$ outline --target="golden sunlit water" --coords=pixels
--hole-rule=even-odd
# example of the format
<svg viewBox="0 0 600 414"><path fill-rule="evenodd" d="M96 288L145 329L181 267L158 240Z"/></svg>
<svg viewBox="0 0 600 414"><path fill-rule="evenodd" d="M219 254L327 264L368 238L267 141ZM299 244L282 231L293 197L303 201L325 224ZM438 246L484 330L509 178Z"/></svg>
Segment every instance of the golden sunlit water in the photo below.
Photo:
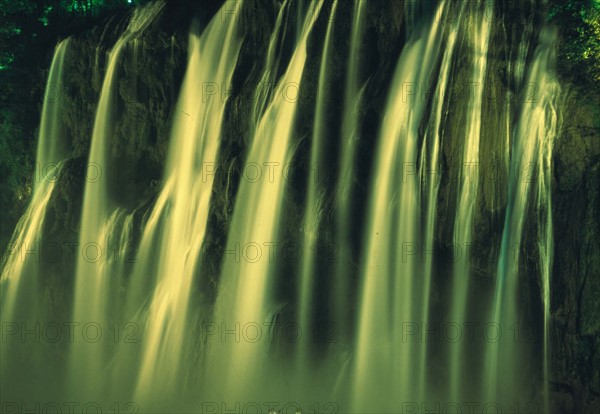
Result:
<svg viewBox="0 0 600 414"><path fill-rule="evenodd" d="M120 412L161 413L267 412L271 413L424 413L428 403L486 401L510 406L516 401L536 399L549 414L550 308L553 255L552 152L560 129L559 100L562 92L555 73L557 32L545 22L537 38L530 23L518 37L505 77L509 83L538 85L536 100L501 103L504 109L493 115L484 92L494 67L489 51L496 46L494 2L438 1L429 15L415 17L415 3L396 16L404 44L392 46L370 42L374 34L365 29L374 18L369 0L282 0L273 9L271 27L261 27L265 48L262 59L247 64L248 19L228 2L207 22L194 21L187 39L187 60L170 125L163 175L153 196L142 206L130 207L113 196L119 189L107 176L85 181L77 236L80 246L114 246L100 262L78 254L71 287L62 299L74 324L102 326L110 338L100 341L74 341L58 351L61 344L2 344L2 377L14 379L14 399L51 398L74 401L120 402ZM48 298L43 264L28 252L52 227L52 202L61 185L58 179L65 168L69 139L63 130L61 98L59 94L41 107L37 162L52 169L34 186L29 206L16 227L0 276L2 336L13 335L22 323L54 322L40 297ZM92 69L101 81L87 163L106 169L118 166L116 153L123 71L139 70L146 49L144 36L168 9L166 2L156 1L135 9L107 55L106 68ZM480 321L507 329L524 318L519 299L523 262L511 250L533 237L543 325L541 356L533 346L513 341L508 333L499 341L428 340L428 327L442 323L460 329ZM439 254L440 239L447 236L457 246L469 246L478 240L477 218L484 200L499 218L496 228L502 247L493 259L493 287L475 291L472 278L483 271L467 259L452 261ZM506 176L506 207L496 198L488 200L481 166L490 116L507 128L498 152ZM65 81L64 62L73 41L67 39L57 44L47 80L46 96ZM288 175L262 170L262 180L243 175L258 167L284 169L298 159L308 165L298 189ZM301 253L294 261L275 254L285 236L296 239ZM397 51L392 63L365 61L371 47ZM205 260L206 244L217 244L224 249L217 265ZM319 248L327 243L335 244L336 259L322 263ZM252 104L244 107L239 88L251 88ZM249 14L253 0L235 1L235 7ZM528 215L535 217L536 235L526 234ZM256 86L236 78L241 70L251 73ZM536 180L527 180L528 171L510 165L533 165ZM47 378L22 363L47 367ZM173 60L176 39L163 39ZM223 170L222 156L238 151ZM331 341L323 341L322 327L330 327ZM389 84L386 90L371 90L376 81ZM373 163L360 163L368 146ZM307 102L301 98L306 87L315 97ZM389 65L390 79L382 81L383 65ZM290 230L286 222L290 217L301 225ZM457 183L453 191L443 191L451 180ZM468 92L451 97L464 84ZM541 389L526 388L536 380ZM99 46L93 60L99 65Z"/></svg>

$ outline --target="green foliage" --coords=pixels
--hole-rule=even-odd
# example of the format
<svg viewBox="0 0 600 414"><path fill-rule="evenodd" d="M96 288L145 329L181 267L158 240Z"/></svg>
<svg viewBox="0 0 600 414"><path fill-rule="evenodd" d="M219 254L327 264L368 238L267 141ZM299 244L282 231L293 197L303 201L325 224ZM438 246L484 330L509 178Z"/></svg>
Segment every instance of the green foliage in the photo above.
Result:
<svg viewBox="0 0 600 414"><path fill-rule="evenodd" d="M0 216L2 222L0 228L0 242L4 243L10 238L10 234L18 217L24 210L31 196L32 180L29 173L33 170L33 151L30 144L31 140L22 139L27 133L22 126L21 121L15 111L2 108L0 110L0 205L1 209Z"/></svg>
<svg viewBox="0 0 600 414"><path fill-rule="evenodd" d="M0 18L3 23L0 32L0 72L22 64L21 59L27 59L29 47L42 46L38 42L55 43L57 37L64 37L95 24L102 16L117 10L131 7L133 4L127 0L0 0Z"/></svg>
<svg viewBox="0 0 600 414"><path fill-rule="evenodd" d="M571 70L575 76L584 77L600 85L600 0L556 0L550 11L550 20L558 26L562 32L563 41L560 48L560 57L568 62Z"/></svg>

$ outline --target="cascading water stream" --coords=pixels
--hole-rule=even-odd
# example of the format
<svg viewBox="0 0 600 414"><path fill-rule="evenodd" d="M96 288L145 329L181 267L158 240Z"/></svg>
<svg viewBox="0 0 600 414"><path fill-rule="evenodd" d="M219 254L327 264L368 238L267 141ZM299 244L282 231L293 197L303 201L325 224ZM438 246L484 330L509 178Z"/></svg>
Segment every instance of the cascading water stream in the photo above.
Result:
<svg viewBox="0 0 600 414"><path fill-rule="evenodd" d="M279 69L281 57L281 49L285 34L288 21L287 17L290 12L290 1L284 0L280 8L269 42L266 60L261 79L258 84L256 92L256 104L254 107L254 120L253 124L257 126L269 102L272 98L273 92L275 88L277 73Z"/></svg>
<svg viewBox="0 0 600 414"><path fill-rule="evenodd" d="M40 248L39 244L42 236L42 227L46 212L46 207L55 186L55 182L62 168L59 164L65 158L64 137L62 129L62 104L61 95L64 90L64 62L70 39L65 39L56 46L50 69L45 91L38 141L34 179L33 197L25 213L18 223L10 244L10 250L3 261L3 267L0 279L2 286L1 308L2 320L11 321L19 296L36 297ZM26 306L29 312L36 302L34 301ZM28 287L20 287L22 282L27 283ZM33 266L37 269L29 268L25 271L28 266ZM25 277L26 281L21 280Z"/></svg>
<svg viewBox="0 0 600 414"><path fill-rule="evenodd" d="M440 155L443 133L441 129L443 110L446 101L449 76L464 7L464 4L460 9L455 20L449 20L450 10L446 14L447 18L441 18L449 21L447 30L447 39L438 77L438 81L435 93L435 103L432 107L432 117L424 134L423 146L421 150L419 177L422 184L422 204L425 208L425 226L423 232L422 250L427 255L423 264L423 284L421 320L424 324L429 323L432 271L434 256L429 253L434 251L434 236L438 194L442 176L439 176ZM426 398L427 382L427 342L424 342L420 358L420 363L417 369L419 390L418 395L422 401Z"/></svg>
<svg viewBox="0 0 600 414"><path fill-rule="evenodd" d="M111 321L119 321L123 305L121 297L121 292L123 285L123 277L126 272L129 271L128 264L133 262L132 258L133 256L131 239L133 220L133 214L122 208L116 208L100 230L98 241L98 245L105 249L103 259L98 261L97 265L99 274L112 275L107 284L107 288L108 294L111 299L111 306L107 309L106 318Z"/></svg>
<svg viewBox="0 0 600 414"><path fill-rule="evenodd" d="M84 193L79 244L82 254L77 256L73 316L74 320L81 320L102 325L107 319L108 302L111 296L111 285L119 275L109 273L110 267L101 265L105 259L96 260L107 246L103 244L107 237L104 233L114 207L109 198L109 186L111 166L109 155L110 141L114 131L114 116L118 76L118 64L127 43L143 32L164 8L164 2L152 2L143 8L135 10L127 28L115 45L110 56L97 108L88 160L88 168L92 167L97 173L97 179L87 180ZM94 390L100 385L91 373L102 372L106 350L100 344L80 342L74 343L70 353L72 386L73 390L80 389L83 394L94 395ZM79 381L83 376L88 381ZM93 248L90 253L89 247Z"/></svg>
<svg viewBox="0 0 600 414"><path fill-rule="evenodd" d="M36 160L37 168L40 172L39 179L43 183L51 169L54 169L57 163L65 159L67 151L67 143L65 142L62 121L63 112L61 95L65 93L65 79L63 67L67 50L68 50L70 39L65 39L57 45L50 70L45 92L44 104L42 109L42 113ZM38 180L35 187L41 183Z"/></svg>
<svg viewBox="0 0 600 414"><path fill-rule="evenodd" d="M507 72L509 76L509 81L517 95L524 87L524 81L527 58L530 48L531 39L533 35L534 27L532 19L528 19L523 27L514 27L512 35L517 37L519 41L510 44L510 53L507 62ZM515 97L511 91L505 99L505 111L507 115L505 118L506 124L506 139L504 145L504 151L503 158L505 162L504 167L507 172L511 167L510 162L511 142L512 130L514 123L514 116L512 115L516 109ZM529 0L530 7L535 7L535 0ZM519 35L514 34L515 29L521 29Z"/></svg>
<svg viewBox="0 0 600 414"><path fill-rule="evenodd" d="M441 44L442 18L447 4L442 1L430 26L416 29L404 48L398 63L379 139L374 176L378 177L370 199L369 222L365 235L366 244L362 282L357 344L353 407L358 413L368 410L391 411L398 402L408 400L420 392L419 387L412 378L418 372L425 348L405 340L406 324L412 321L421 321L424 316L422 304L413 298L420 298L428 288L418 276L420 268L412 249L420 244L421 230L419 226L421 183L408 168L417 166L420 145L419 130L424 114L426 101L413 95L409 102L405 85L421 85L430 82ZM377 378L392 378L393 389L377 382ZM385 395L395 395L391 399Z"/></svg>
<svg viewBox="0 0 600 414"><path fill-rule="evenodd" d="M304 254L301 266L301 279L299 292L299 311L298 324L304 333L309 331L314 303L315 254L314 249L322 216L322 204L325 191L322 180L318 174L324 170L324 150L323 145L326 139L325 115L327 90L329 76L328 71L332 47L332 34L336 10L338 6L338 1L334 0L331 11L325 38L321 60L316 100L310 162L311 166L308 182L308 195L305 210L304 223L303 250ZM309 361L308 350L311 342L309 335L303 335L300 339L299 348L297 352L297 370L310 369L311 365Z"/></svg>
<svg viewBox="0 0 600 414"><path fill-rule="evenodd" d="M551 307L551 281L553 261L554 241L552 219L552 154L555 136L551 136L544 142L538 165L538 195L537 199L538 221L538 243L542 292L543 314L543 359L544 397L544 412L550 412L550 391L549 387L550 381L550 329ZM557 130L553 131L557 135Z"/></svg>
<svg viewBox="0 0 600 414"><path fill-rule="evenodd" d="M189 344L186 335L190 320L188 313L190 298L197 271L198 261L205 235L214 179L214 168L217 164L221 137L222 122L227 101L214 89L230 84L241 44L238 29L240 17L237 12L222 22L220 16L215 17L200 36L190 34L190 56L175 119L164 187L150 218L142 246L153 244L152 238L159 237L159 255L155 264L156 282L145 320L141 365L135 395L145 401L151 401L153 395L170 389L174 392L182 386L177 382L190 373L185 371ZM140 252L140 262L150 260L143 248ZM160 232L153 231L159 220L163 221ZM147 278L149 273L137 271L138 275Z"/></svg>
<svg viewBox="0 0 600 414"><path fill-rule="evenodd" d="M344 112L341 129L342 139L341 161L336 198L338 213L336 220L336 241L339 252L339 257L335 271L335 281L336 289L331 299L334 304L334 324L342 337L348 335L348 317L350 286L348 278L351 253L349 230L352 226L352 205L354 174L353 168L356 155L356 147L358 138L358 114L360 107L362 92L359 87L359 56L366 0L355 0L353 7L353 17L350 44L350 48L344 92Z"/></svg>
<svg viewBox="0 0 600 414"><path fill-rule="evenodd" d="M221 329L254 326L262 327L271 320L275 305L271 297L274 281L274 268L265 257L258 260L234 259L226 253L223 260L219 290L214 312L214 320ZM307 55L306 46L308 37L324 3L320 0L306 15L298 44L286 70L274 92L274 96L259 123L248 153L246 164L253 163L260 166L269 165L287 166L291 154L290 145L298 103L298 99L289 99L287 89L291 84L299 88ZM284 188L284 178L280 173L271 177L253 182L245 180L241 181L231 222L226 251L231 252L250 246L258 246L262 249L275 243L278 237ZM210 367L207 374L219 394L227 401L244 401L254 396L251 384L268 373L264 355L268 345L263 337L255 343L248 341L218 343L214 340L210 343L209 355Z"/></svg>
<svg viewBox="0 0 600 414"><path fill-rule="evenodd" d="M40 243L47 205L55 187L56 177L61 171L62 163L59 163L37 186L29 206L17 225L15 232L9 246L10 250L5 261L0 280L2 287L2 297L1 312L3 321L12 321L18 309L21 318L25 314L36 314L37 301L35 299L38 294L38 282Z"/></svg>
<svg viewBox="0 0 600 414"><path fill-rule="evenodd" d="M523 230L532 191L537 190L538 240L541 270L542 301L544 309L544 333L543 358L544 374L547 374L547 335L549 308L549 281L552 258L552 225L550 183L550 159L552 152L553 142L558 131L558 120L556 108L559 91L553 69L555 62L554 46L557 36L551 28L544 28L540 34L540 43L535 52L528 77L529 84L536 85L536 95L523 103L518 124L515 129L511 158L511 164L517 167L512 169L509 184L509 195L503 233L501 255L498 262L497 279L494 299L492 303L490 320L500 326L508 326L518 322L517 296L518 292L519 258L523 236ZM514 341L496 341L489 344L486 350L486 360L483 376L486 382L486 396L491 399L501 395L516 395L519 385L518 376L522 369L518 350ZM536 189L528 175L528 166L536 166L538 185ZM498 371L500 359L503 361L503 369Z"/></svg>
<svg viewBox="0 0 600 414"><path fill-rule="evenodd" d="M455 246L463 249L470 245L472 238L475 209L479 188L479 156L482 122L482 106L488 54L488 47L492 20L493 2L468 2L467 27L473 29L469 36L469 43L472 49L472 76L470 85L476 89L469 95L464 146L460 165L458 169L458 192L453 240ZM464 326L467 308L470 274L470 264L468 254L456 261L453 271L453 281L449 321L459 327ZM459 400L461 396L461 389L463 382L460 375L464 372L463 341L456 341L449 344L449 379L450 397L454 400Z"/></svg>
<svg viewBox="0 0 600 414"><path fill-rule="evenodd" d="M63 170L67 144L62 122L64 111L64 96L66 76L65 58L69 50L70 38L59 42L55 49L45 89L38 139L32 198L25 212L18 223L3 258L0 276L0 325L4 333L7 326L37 326L50 317L45 311L48 304L45 297L49 274L48 269L44 264L48 257L53 257L52 243L44 239L44 230L47 220L48 206L56 188L56 183ZM44 366L50 354L49 348L36 349L35 344L7 342L3 333L0 345L0 372L2 376L0 388L6 390L12 386L11 381L16 370L27 372L30 366ZM34 381L31 381L31 388L35 389Z"/></svg>

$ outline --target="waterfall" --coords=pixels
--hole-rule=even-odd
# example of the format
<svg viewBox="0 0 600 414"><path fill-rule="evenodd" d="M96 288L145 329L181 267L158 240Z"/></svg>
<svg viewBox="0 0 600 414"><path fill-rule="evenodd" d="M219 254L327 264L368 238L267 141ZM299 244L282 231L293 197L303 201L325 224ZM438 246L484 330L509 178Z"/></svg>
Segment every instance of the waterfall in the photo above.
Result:
<svg viewBox="0 0 600 414"><path fill-rule="evenodd" d="M348 72L346 76L344 91L344 113L341 126L342 146L336 200L338 212L336 219L336 241L340 259L335 270L335 284L337 288L331 300L334 304L334 323L342 336L348 335L348 317L350 286L348 264L352 255L350 245L350 231L353 211L352 206L352 198L355 194L352 191L355 174L353 167L355 163L357 140L360 139L359 134L358 114L360 107L362 92L359 87L360 67L359 56L366 0L354 0L350 46L350 51L347 64Z"/></svg>
<svg viewBox="0 0 600 414"><path fill-rule="evenodd" d="M420 145L419 128L425 113L425 101L413 95L410 101L407 86L414 87L430 81L440 48L442 27L441 19L447 4L442 2L431 25L417 30L404 48L398 63L380 135L374 176L378 178L371 196L370 219L365 235L366 245L362 280L355 380L355 409L359 412L369 409L390 410L399 401L408 400L419 392L412 378L418 370L417 362L425 358L421 354L425 349L405 340L406 328L414 321L422 321L426 307L414 299L428 289L416 275L419 270L419 263L415 256L415 246L420 245L420 181L415 178ZM376 377L393 378L394 390L377 384ZM387 401L383 396L393 392L397 397ZM379 401L378 406L373 406L373 401Z"/></svg>
<svg viewBox="0 0 600 414"><path fill-rule="evenodd" d="M256 105L254 106L253 121L254 126L258 125L268 103L272 98L276 82L277 73L280 65L281 55L281 49L285 34L288 21L286 18L289 12L290 2L285 0L279 10L274 29L270 37L265 65L256 92Z"/></svg>
<svg viewBox="0 0 600 414"><path fill-rule="evenodd" d="M62 104L61 95L64 91L64 62L70 39L65 39L56 46L49 73L45 90L37 149L33 196L27 210L19 221L9 245L9 251L3 259L3 267L0 279L2 286L2 300L1 307L3 320L11 321L18 295L36 295L38 274L30 274L38 270L28 270L26 273L24 267L39 263L40 250L39 245L42 235L42 228L46 211L46 207L54 189L56 180L62 167L61 163L65 155L65 140L62 128ZM26 283L31 283L30 287L19 287L23 277L27 278Z"/></svg>
<svg viewBox="0 0 600 414"><path fill-rule="evenodd" d="M469 37L469 44L472 49L472 76L470 85L476 89L469 96L463 151L458 170L458 180L459 184L453 237L454 245L460 248L464 248L470 245L472 238L474 218L479 182L479 151L482 123L482 106L487 60L488 48L492 19L485 13L490 11L488 4L468 3L469 9L467 24L473 30ZM453 270L453 283L449 321L460 326L464 326L469 295L470 263L467 255L457 261ZM456 399L461 398L461 374L464 370L464 360L462 342L458 341L449 345L449 366L450 376L449 381L451 398Z"/></svg>
<svg viewBox="0 0 600 414"><path fill-rule="evenodd" d="M258 326L262 328L272 320L275 304L272 297L274 266L265 258L255 260L257 250L267 248L277 241L284 188L284 178L282 174L256 180L242 180L239 188L222 265L220 286L214 313L214 320L221 329L234 329L238 326ZM290 144L298 101L298 97L290 97L288 89L292 85L299 91L305 63L307 38L320 12L323 2L319 1L306 15L299 40L289 64L274 92L273 98L259 122L248 153L246 165L257 165L261 168L266 165L283 166L288 164L291 153ZM265 365L264 353L268 344L263 336L255 343L247 341L218 343L210 343L209 359L213 367L207 371L227 401L242 401L252 397L252 380L268 374ZM233 258L226 252L234 252L252 247L249 258Z"/></svg>
<svg viewBox="0 0 600 414"><path fill-rule="evenodd" d="M114 132L114 115L119 72L118 66L122 53L128 42L134 39L155 19L165 5L161 2L153 2L142 8L134 11L128 26L111 51L96 113L87 168L96 170L96 179L88 179L85 186L79 241L81 252L77 259L73 314L74 320L83 320L101 324L107 320L108 301L111 296L110 288L117 276L111 275L109 266L105 266L105 258L101 258L103 250L106 246L106 232L112 229L108 223L114 207L109 198L109 189L112 178L109 174L112 165L109 157L110 141ZM74 388L81 386L88 388L84 392L91 392L100 385L92 380L82 383L75 379L83 375L91 377L90 373L100 372L106 358L104 346L94 343L80 342L74 342L71 354L71 374Z"/></svg>
<svg viewBox="0 0 600 414"><path fill-rule="evenodd" d="M451 64L454 55L464 4L459 10L457 19L449 23L446 45L443 55L435 93L437 102L432 106L432 116L424 133L425 137L421 151L420 163L418 176L422 184L421 192L422 204L425 208L425 223L423 231L423 237L422 248L427 257L422 265L423 277L421 320L425 324L429 322L431 287L432 280L433 254L427 254L434 251L435 223L438 194L441 178L437 176L439 172L442 132L441 128L443 107L446 100L446 90ZM418 384L418 395L421 400L425 398L427 363L427 343L425 343L421 352L419 365L417 371L420 377ZM428 175L434 175L433 179Z"/></svg>
<svg viewBox="0 0 600 414"><path fill-rule="evenodd" d="M327 88L329 81L328 64L332 51L332 34L338 1L334 0L332 7L325 38L321 60L315 109L315 116L312 140L310 161L311 167L308 182L308 193L303 224L304 228L303 243L303 249L304 255L301 266L301 279L299 292L299 311L298 324L303 331L307 332L311 323L312 311L315 299L314 295L315 259L314 247L318 237L318 232L323 213L323 199L325 191L324 184L318 173L324 171L324 144L326 137L326 130L325 119ZM308 355L310 344L310 337L302 336L298 352L298 370L307 369L312 365Z"/></svg>
<svg viewBox="0 0 600 414"><path fill-rule="evenodd" d="M199 265L198 261L205 234L221 137L222 122L227 101L218 89L230 84L241 42L238 35L239 17L237 13L223 23L219 16L215 17L199 37L192 32L189 41L190 55L186 74L178 104L165 176L165 184L150 218L142 242L142 246L156 244L160 252L155 262L143 271L137 271L136 275L145 278L140 283L146 283L149 270L156 273L151 279L155 280L154 290L146 312L141 365L135 394L138 398L148 401L155 395L166 390L177 391L181 386L177 381L189 374L185 369L190 357L186 335L188 326L193 323L188 314L190 297ZM143 263L152 258L143 246L138 260Z"/></svg>
<svg viewBox="0 0 600 414"><path fill-rule="evenodd" d="M65 39L58 44L55 51L49 74L44 97L44 104L42 109L42 113L36 160L37 167L40 172L40 182L36 182L36 187L45 181L50 170L55 168L57 163L65 159L67 143L65 142L62 121L63 110L61 96L65 91L65 80L63 67L64 67L65 56L69 46L70 39Z"/></svg>
<svg viewBox="0 0 600 414"><path fill-rule="evenodd" d="M33 193L32 198L25 212L18 222L2 261L2 269L0 273L0 324L4 333L9 326L18 331L25 326L34 327L52 317L46 312L48 305L46 291L50 274L48 266L43 265L48 260L54 258L57 246L45 237L44 229L47 223L48 205L55 192L57 182L63 169L67 144L62 122L66 74L64 61L69 50L70 38L59 42L55 49L45 89L38 139ZM10 378L16 370L28 371L29 365L45 366L45 362L51 354L46 346L40 350L33 345L20 342L7 341L3 333L0 349L0 372L2 376L0 387L6 387L5 378Z"/></svg>
<svg viewBox="0 0 600 414"><path fill-rule="evenodd" d="M536 86L534 95L523 103L520 113L520 118L514 132L513 146L511 152L511 164L517 167L512 169L509 184L509 195L502 239L501 255L498 262L497 281L494 298L491 309L490 321L506 327L519 322L517 304L520 247L523 237L523 228L532 191L537 190L537 210L539 215L538 238L541 271L542 301L544 309L544 342L543 347L544 357L544 374L547 375L547 344L549 309L549 283L552 259L552 224L550 184L550 162L554 140L557 133L558 121L556 106L559 92L553 68L555 64L554 45L557 37L554 31L545 27L540 34L540 43L535 52L528 76L529 83ZM484 376L486 380L486 395L492 398L498 395L514 395L520 385L518 377L523 370L514 341L497 341L488 345ZM536 178L529 177L527 168L533 166ZM503 371L496 371L501 359L503 363Z"/></svg>
<svg viewBox="0 0 600 414"><path fill-rule="evenodd" d="M104 76L91 133L76 259L72 270L65 269L64 305L73 323L98 326L105 332L102 340L23 346L5 340L18 335L19 323L48 322L54 314L45 295L46 275L60 268L38 259L39 248L62 205L58 199L72 163L62 97L48 98L65 89L65 64L73 39L57 44L48 76L36 158L43 174L9 244L0 279L2 382L12 381L9 399L22 400L24 384L47 385L30 367L20 374L21 362L54 368L48 390L34 395L70 401L97 401L105 411L174 412L389 412L468 412L470 401L494 402L504 413L533 397L550 414L551 279L557 242L553 239L553 150L560 128L560 88L556 71L556 30L547 24L536 27L530 14L514 45L501 45L509 31L495 18L504 12L500 2L439 1L428 15L428 3L408 2L381 10L368 0L284 0L275 2L227 2L204 24L194 18L187 39L187 61L181 68L182 82L161 143L166 154L159 183L129 204L119 201L119 183L111 173L122 162L115 144L122 124L122 67L133 61L137 85L142 85L153 39L145 36L172 17L165 1L152 2L133 10L102 69L99 46L92 45L93 78ZM483 320L505 330L502 340L474 343L442 337L445 327L462 329ZM486 237L502 240L486 269L472 264L468 256L447 258L454 245L463 251ZM541 356L534 356L536 345L516 343L508 330L530 316L541 324ZM508 182L487 194L482 163L499 153ZM506 101L490 105L485 92L501 71ZM178 33L158 38L171 65L177 61ZM298 242L301 254L294 261L282 253L288 237ZM335 328L335 341L321 343L317 328L329 324ZM326 264L319 260L331 241L340 255ZM493 287L473 288L484 272L495 277ZM219 244L215 263L204 259L209 244ZM513 100L527 85L534 85L532 99ZM523 301L522 291L539 296L540 306ZM536 247L526 255L520 245L531 239ZM290 175L304 175L297 188ZM257 29L252 12L266 25ZM152 115L156 102L147 100ZM170 93L159 84L163 98ZM487 131L488 123L501 130Z"/></svg>
<svg viewBox="0 0 600 414"><path fill-rule="evenodd" d="M35 298L38 293L38 280L37 273L40 269L26 269L30 267L37 268L40 261L39 257L41 253L40 243L47 205L55 187L56 178L60 172L62 166L60 162L37 186L30 204L17 225L15 232L9 246L9 251L5 260L0 281L2 285L2 320L11 321L16 311L31 313L37 313L31 309L36 307L37 303L26 301L32 297ZM30 303L21 303L25 301Z"/></svg>

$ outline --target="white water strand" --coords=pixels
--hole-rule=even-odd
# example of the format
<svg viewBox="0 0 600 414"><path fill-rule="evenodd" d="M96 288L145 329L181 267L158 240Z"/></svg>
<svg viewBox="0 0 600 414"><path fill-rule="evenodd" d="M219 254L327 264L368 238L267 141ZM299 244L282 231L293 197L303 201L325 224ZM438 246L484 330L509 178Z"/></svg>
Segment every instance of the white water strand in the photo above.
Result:
<svg viewBox="0 0 600 414"><path fill-rule="evenodd" d="M135 10L127 28L115 45L110 55L108 66L104 80L96 113L88 162L88 166L93 166L99 174L98 180L87 180L84 193L79 246L101 246L102 232L114 209L108 195L110 163L108 152L114 128L114 119L116 84L118 77L117 65L126 44L146 29L162 10L165 4L161 2L153 2L140 9ZM99 324L106 321L110 296L111 274L107 267L83 254L78 256L76 270L73 320L92 321ZM106 381L91 374L102 371L106 350L103 344L87 343L80 341L73 344L70 354L70 366L73 390L81 390L80 399L84 395L88 398L94 398L99 387Z"/></svg>
<svg viewBox="0 0 600 414"><path fill-rule="evenodd" d="M469 245L472 239L474 217L479 188L479 154L482 123L481 124L484 85L486 74L488 47L493 18L490 14L493 9L493 2L481 4L476 2L468 4L468 28L473 30L469 38L472 51L472 76L470 85L475 89L473 94L468 103L466 126L466 132L458 180L458 194L453 239L454 245L463 248ZM466 316L470 275L470 267L468 258L464 257L456 261L453 271L453 281L449 321L462 326ZM460 376L464 370L463 342L459 341L449 344L449 367L450 375L449 380L450 398L457 401L461 396L461 387L463 383Z"/></svg>
<svg viewBox="0 0 600 414"><path fill-rule="evenodd" d="M523 231L532 189L537 191L538 240L541 269L542 300L544 311L544 374L547 374L547 344L549 309L549 282L553 248L551 202L551 159L553 144L558 129L557 98L560 91L553 70L555 59L554 47L556 35L551 28L545 27L540 34L540 43L536 50L528 77L529 83L537 85L537 93L534 99L524 103L521 109L519 122L516 128L511 155L511 164L520 167L512 169L509 184L509 196L503 232L501 255L498 263L497 282L490 320L501 326L510 326L518 321L517 304L519 265L519 247L523 237ZM510 392L513 396L519 390L518 376L522 369L518 354L518 349L513 341L491 342L486 349L486 363L484 367L484 377L486 381L486 396L491 398ZM537 188L531 182L524 166L537 165ZM501 358L503 362L503 370L498 370Z"/></svg>
<svg viewBox="0 0 600 414"><path fill-rule="evenodd" d="M342 120L341 135L342 141L341 146L339 180L339 184L336 194L336 201L338 214L336 218L336 240L339 251L339 257L335 271L335 282L336 288L332 298L334 309L334 323L343 337L348 331L347 315L350 304L348 298L350 294L350 285L348 276L350 271L348 264L351 256L350 235L349 230L352 226L352 189L354 181L354 165L358 135L358 115L363 92L359 86L360 47L362 38L363 24L366 5L366 0L355 0L354 2L350 49L347 66L348 70L346 76L344 92L344 112Z"/></svg>
<svg viewBox="0 0 600 414"><path fill-rule="evenodd" d="M257 126L269 102L272 98L275 87L277 73L280 65L281 55L281 49L288 22L286 18L289 14L290 4L290 0L284 0L279 10L273 31L270 37L265 63L260 81L256 90L256 105L254 105L253 118L253 125Z"/></svg>
<svg viewBox="0 0 600 414"><path fill-rule="evenodd" d="M264 323L270 321L273 304L271 297L274 280L274 269L267 259L255 261L244 260L238 261L224 255L214 319L218 326L235 327L256 324L262 327ZM286 165L291 154L290 143L294 129L298 99L288 100L284 90L290 85L300 85L307 55L306 49L308 36L324 3L320 0L307 14L298 45L269 105L259 123L245 163L256 163L261 166L268 162ZM260 180L256 182L241 181L227 242L227 251L234 251L237 247L255 243L262 247L277 240L285 185L283 176L277 174L273 180ZM223 344L216 339L210 343L209 359L211 367L207 373L207 378L218 393L229 401L243 401L247 398L253 398L253 384L267 372L264 354L268 344L264 337L255 343L246 341L237 342L227 341Z"/></svg>
<svg viewBox="0 0 600 414"><path fill-rule="evenodd" d="M409 176L403 167L417 164L419 144L419 129L425 110L425 102L421 99L412 99L407 106L404 85L411 84L420 85L430 80L440 48L442 27L441 19L446 3L442 1L432 22L427 26L415 31L405 46L398 63L378 142L374 176L378 177L369 204L369 222L365 235L366 241L361 293L354 389L352 408L358 412L377 410L383 412L394 411L395 404L410 398L420 391L414 377L420 365L425 348L403 340L405 321L421 320L423 306L415 297L420 297L425 288L416 276L421 270L413 255L406 255L404 249L406 243L419 244L421 229L417 224L420 220L420 180ZM377 378L389 378L389 383L381 384Z"/></svg>
<svg viewBox="0 0 600 414"><path fill-rule="evenodd" d="M46 298L47 288L54 276L46 263L55 261L56 246L44 239L44 229L47 219L48 207L56 188L56 183L63 169L67 146L63 127L65 82L65 60L71 39L65 39L58 44L55 49L45 89L38 140L32 198L25 212L18 222L2 259L2 268L0 274L0 324L2 328L2 342L0 346L0 387L6 391L13 386L12 380L15 370L26 371L32 367L46 367L49 347L37 342L23 342L20 335L6 335L6 327L11 326L28 327L37 326L48 318L45 306L48 304ZM31 380L30 384L32 393L38 392L38 382Z"/></svg>
<svg viewBox="0 0 600 414"><path fill-rule="evenodd" d="M71 40L67 38L59 43L56 47L45 90L36 159L36 166L39 173L36 183L36 187L47 178L49 171L55 169L57 163L65 159L66 153L68 146L65 140L63 121L64 109L62 96L66 91L64 68L65 57Z"/></svg>
<svg viewBox="0 0 600 414"><path fill-rule="evenodd" d="M239 13L228 16L224 23L219 14L212 20L200 36L190 35L190 53L188 66L177 109L176 117L172 133L172 144L167 165L166 182L148 224L148 228L155 228L159 220L163 220L160 233L149 231L144 237L159 237L160 252L156 265L155 286L145 320L141 365L135 394L137 398L163 404L167 402L155 400L153 396L181 392L181 382L185 382L189 357L186 352L189 326L188 309L202 244L205 236L214 179L214 175L206 168L217 164L221 137L222 123L227 101L218 94L207 93L206 83L222 86L230 84L241 44L241 40L238 33ZM142 245L153 244L143 239ZM149 260L147 256L139 260ZM145 278L147 274L139 273Z"/></svg>
<svg viewBox="0 0 600 414"><path fill-rule="evenodd" d="M33 178L34 184L33 195L25 214L21 217L10 242L7 254L3 261L3 266L0 281L2 288L2 299L1 308L2 320L10 322L19 292L24 290L29 295L35 295L37 283L37 269L30 269L25 273L25 267L33 265L34 258L39 255L39 243L42 237L41 230L46 212L46 208L62 166L58 166L65 157L64 133L62 127L63 112L61 96L64 91L64 63L70 40L66 38L56 46L53 57L45 90L38 140L36 159L36 171ZM30 288L18 288L24 276L30 283ZM33 251L35 255L23 255L29 250ZM39 264L39 259L34 261Z"/></svg>
<svg viewBox="0 0 600 414"><path fill-rule="evenodd" d="M326 135L325 114L329 63L332 50L332 34L338 1L334 0L331 11L322 54L315 108L315 116L311 148L311 167L308 182L308 199L306 203L304 221L303 250L304 254L301 267L300 278L298 322L303 332L308 332L314 304L314 295L315 259L314 248L317 238L322 212L322 202L325 191L323 184L319 179L318 174L323 168L323 158L324 154L323 145L327 139ZM311 340L310 335L305 335L300 338L299 349L297 355L297 369L301 371L309 369L311 365L307 355Z"/></svg>
<svg viewBox="0 0 600 414"><path fill-rule="evenodd" d="M433 252L438 193L442 178L435 173L432 178L431 172L435 172L439 169L440 155L443 135L442 126L442 114L447 94L446 86L449 82L450 70L456 47L457 39L464 8L464 3L460 8L457 19L455 19L448 24L446 29L448 33L435 92L435 103L432 107L432 119L428 123L421 151L421 158L419 175L422 185L422 205L426 207L425 222L423 233L423 240L424 252ZM429 323L429 311L431 294L432 270L434 259L433 254L428 254L423 265L423 282L421 320L425 324ZM422 401L426 397L427 385L427 377L428 345L425 340L420 357L420 364L417 370L419 393ZM449 5L446 12L443 16L449 16L453 9Z"/></svg>

